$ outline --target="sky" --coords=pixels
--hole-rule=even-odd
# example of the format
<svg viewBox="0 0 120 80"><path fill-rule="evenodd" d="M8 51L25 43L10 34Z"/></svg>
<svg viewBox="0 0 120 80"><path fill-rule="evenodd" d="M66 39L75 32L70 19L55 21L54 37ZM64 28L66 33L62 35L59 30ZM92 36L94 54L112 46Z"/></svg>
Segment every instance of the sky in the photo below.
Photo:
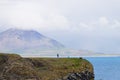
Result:
<svg viewBox="0 0 120 80"><path fill-rule="evenodd" d="M120 53L120 9L120 0L0 0L0 32L1 32L9 28L10 28L31 29L36 30L44 35L45 35L58 41L65 45L66 47L79 50L87 50L96 52L107 53Z"/></svg>

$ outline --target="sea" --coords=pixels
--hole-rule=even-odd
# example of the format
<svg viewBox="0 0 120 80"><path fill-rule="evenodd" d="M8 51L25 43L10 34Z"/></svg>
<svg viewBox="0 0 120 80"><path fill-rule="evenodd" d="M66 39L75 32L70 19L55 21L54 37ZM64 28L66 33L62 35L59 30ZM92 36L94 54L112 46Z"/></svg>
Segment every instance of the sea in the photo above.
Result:
<svg viewBox="0 0 120 80"><path fill-rule="evenodd" d="M94 68L95 80L120 80L120 57L90 57L85 59L89 60L91 63L92 63Z"/></svg>

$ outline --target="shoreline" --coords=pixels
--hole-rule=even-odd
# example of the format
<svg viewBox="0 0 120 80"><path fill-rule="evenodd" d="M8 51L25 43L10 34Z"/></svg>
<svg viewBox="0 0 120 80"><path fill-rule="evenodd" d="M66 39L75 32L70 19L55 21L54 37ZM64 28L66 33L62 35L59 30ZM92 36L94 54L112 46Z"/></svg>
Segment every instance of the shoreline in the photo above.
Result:
<svg viewBox="0 0 120 80"><path fill-rule="evenodd" d="M79 58L84 57L82 58L87 57L120 57L120 54L101 54L103 55L99 54L93 54L91 55L74 55L76 56L71 55L67 56L68 55L62 55L58 58ZM57 58L57 56L53 55L47 55L49 56L44 55L36 54L38 55L33 54L35 55L31 54L18 54L21 55L22 57L26 57L30 58L28 57L39 58Z"/></svg>

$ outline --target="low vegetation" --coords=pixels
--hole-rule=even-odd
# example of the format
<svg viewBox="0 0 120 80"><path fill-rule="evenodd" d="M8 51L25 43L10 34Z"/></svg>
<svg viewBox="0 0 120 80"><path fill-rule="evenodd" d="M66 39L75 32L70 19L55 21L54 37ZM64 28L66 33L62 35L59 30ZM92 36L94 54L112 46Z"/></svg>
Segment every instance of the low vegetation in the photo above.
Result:
<svg viewBox="0 0 120 80"><path fill-rule="evenodd" d="M93 67L87 60L80 58L23 58L16 54L0 54L0 80L63 80L63 78L67 75L71 73L78 73L82 72L87 71L91 73L93 73ZM93 80L93 78L89 79L92 80Z"/></svg>

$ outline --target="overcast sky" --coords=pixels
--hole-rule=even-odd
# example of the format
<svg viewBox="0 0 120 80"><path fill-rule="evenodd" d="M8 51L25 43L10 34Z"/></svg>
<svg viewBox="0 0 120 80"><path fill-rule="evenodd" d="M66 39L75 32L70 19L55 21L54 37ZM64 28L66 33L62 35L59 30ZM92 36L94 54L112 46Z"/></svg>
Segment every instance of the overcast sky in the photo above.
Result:
<svg viewBox="0 0 120 80"><path fill-rule="evenodd" d="M15 28L30 29L34 29L47 36L55 39L63 44L67 47L75 49L84 50L88 50L97 52L110 53L120 53L120 0L0 0L0 31L13 27Z"/></svg>

